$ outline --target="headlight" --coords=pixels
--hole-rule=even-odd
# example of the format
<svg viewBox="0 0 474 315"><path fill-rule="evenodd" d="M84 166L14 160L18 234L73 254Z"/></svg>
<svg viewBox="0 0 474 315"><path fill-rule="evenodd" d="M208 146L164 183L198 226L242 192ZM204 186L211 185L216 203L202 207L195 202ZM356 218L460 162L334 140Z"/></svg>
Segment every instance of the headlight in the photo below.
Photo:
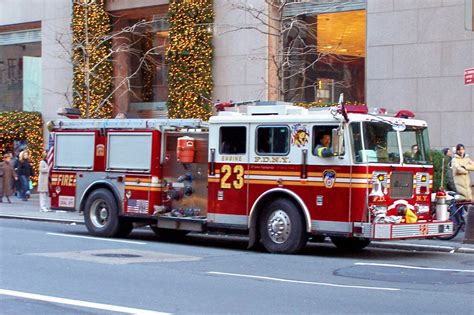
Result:
<svg viewBox="0 0 474 315"><path fill-rule="evenodd" d="M428 213L430 211L430 207L427 205L417 205L417 212L420 213Z"/></svg>

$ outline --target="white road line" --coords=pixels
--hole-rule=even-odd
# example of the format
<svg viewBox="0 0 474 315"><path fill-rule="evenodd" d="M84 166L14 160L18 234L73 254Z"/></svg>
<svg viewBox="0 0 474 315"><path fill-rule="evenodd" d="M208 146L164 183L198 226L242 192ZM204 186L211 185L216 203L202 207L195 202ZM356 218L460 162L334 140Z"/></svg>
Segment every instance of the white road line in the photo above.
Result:
<svg viewBox="0 0 474 315"><path fill-rule="evenodd" d="M90 302L56 297L36 294L28 293L24 292L0 289L0 295L4 295L36 300L54 303L64 304L69 305L90 308L122 313L133 314L154 315L167 314L171 313L166 313L147 310L134 308L125 307L113 305Z"/></svg>
<svg viewBox="0 0 474 315"><path fill-rule="evenodd" d="M457 272L461 272L474 273L474 270L453 269L436 268L424 267L411 266L403 265L389 264L369 263L353 263L356 265L378 266L385 267L402 268L407 269L428 270L440 271Z"/></svg>
<svg viewBox="0 0 474 315"><path fill-rule="evenodd" d="M88 239L105 241L112 242L126 243L131 244L145 245L148 244L144 242L132 241L123 240L113 239L103 238L86 236L72 235L67 234L55 233L48 232L46 234L50 235L66 237L75 238L79 238Z"/></svg>
<svg viewBox="0 0 474 315"><path fill-rule="evenodd" d="M402 290L397 288L377 287L361 286L350 285L334 284L330 283L314 282L307 281L293 280L277 278L260 276L240 274L229 273L219 272L207 272L208 274L219 275L238 277L249 278L264 280L284 282L302 284L326 286L334 287L349 288L374 290L397 291Z"/></svg>

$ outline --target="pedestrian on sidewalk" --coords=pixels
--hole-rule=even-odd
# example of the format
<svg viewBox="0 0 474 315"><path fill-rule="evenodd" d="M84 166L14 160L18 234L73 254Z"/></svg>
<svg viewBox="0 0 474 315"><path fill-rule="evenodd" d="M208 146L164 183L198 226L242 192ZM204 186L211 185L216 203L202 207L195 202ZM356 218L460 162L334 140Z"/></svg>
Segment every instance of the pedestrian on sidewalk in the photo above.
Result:
<svg viewBox="0 0 474 315"><path fill-rule="evenodd" d="M444 148L442 151L443 153L446 157L448 162L448 166L446 174L446 188L448 191L452 191L456 192L456 188L455 186L453 174L452 165L453 154L450 148Z"/></svg>
<svg viewBox="0 0 474 315"><path fill-rule="evenodd" d="M11 163L11 153L7 153L3 155L3 160L0 164L0 178L0 202L3 202L3 196L5 196L8 203L11 203L9 197L12 193L12 189L13 185L17 179L14 169Z"/></svg>
<svg viewBox="0 0 474 315"><path fill-rule="evenodd" d="M453 159L452 164L454 179L455 184L457 193L463 197L459 200L471 201L473 199L472 197L471 184L469 172L474 170L474 162L470 158L465 155L465 150L464 145L458 144L456 147L456 154Z"/></svg>
<svg viewBox="0 0 474 315"><path fill-rule="evenodd" d="M33 174L33 171L31 165L29 161L29 155L27 150L20 152L18 163L17 171L17 175L19 179L20 185L20 197L23 201L27 201L27 192L29 189L29 184L30 176L34 175Z"/></svg>
<svg viewBox="0 0 474 315"><path fill-rule="evenodd" d="M49 167L46 159L47 153L46 151L43 151L42 155L42 159L40 162L39 168L38 185L37 190L39 194L40 210L40 212L49 212L48 184L48 179Z"/></svg>

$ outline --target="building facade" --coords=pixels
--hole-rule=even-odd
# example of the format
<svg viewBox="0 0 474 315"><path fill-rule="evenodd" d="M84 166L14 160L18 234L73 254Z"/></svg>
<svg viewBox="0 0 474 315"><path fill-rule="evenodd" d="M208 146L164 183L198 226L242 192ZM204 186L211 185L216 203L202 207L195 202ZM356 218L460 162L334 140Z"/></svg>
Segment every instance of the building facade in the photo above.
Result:
<svg viewBox="0 0 474 315"><path fill-rule="evenodd" d="M213 62L214 100L231 100L280 99L295 101L334 103L342 91L350 102L365 103L370 107L383 107L389 110L408 109L414 111L418 118L427 120L430 126L431 145L435 148L450 147L462 142L470 154L474 156L474 86L464 86L463 69L474 67L474 32L465 29L466 0L361 0L355 1L321 0L294 1L279 13L267 6L263 0L214 0L215 21L209 30L213 32L214 57ZM72 0L5 0L0 3L0 110L40 110L45 121L56 118L57 108L70 106L72 102L72 65L70 60ZM167 42L167 0L106 0L106 10L112 15L112 24L115 31L134 25L144 19L154 21L151 27L129 35L114 39L114 45L128 43L136 54L116 53L113 58L115 94L113 100L114 112L127 112L140 117L156 117L166 101L167 89L167 70L164 58ZM123 87L120 83L136 69L138 61L147 44L161 47L151 70L139 70ZM279 17L281 24L265 17L269 14ZM289 23L298 28L288 28Z"/></svg>

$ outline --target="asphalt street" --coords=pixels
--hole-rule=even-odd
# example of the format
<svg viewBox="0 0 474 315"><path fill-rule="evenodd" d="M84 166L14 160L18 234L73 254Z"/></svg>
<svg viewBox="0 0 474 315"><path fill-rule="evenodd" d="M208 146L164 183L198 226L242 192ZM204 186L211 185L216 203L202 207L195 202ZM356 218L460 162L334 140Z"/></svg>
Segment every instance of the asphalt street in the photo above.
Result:
<svg viewBox="0 0 474 315"><path fill-rule="evenodd" d="M474 255L460 253L405 251L381 248L370 248L357 254L341 252L329 244L313 243L306 247L301 255L278 255L246 250L245 241L237 238L191 236L176 242L160 242L149 229L136 229L128 239L107 239L90 237L84 226L76 223L69 224L12 219L0 219L1 260L0 299L2 314L155 314L159 313L194 314L295 314L380 314L472 314L474 310Z"/></svg>

